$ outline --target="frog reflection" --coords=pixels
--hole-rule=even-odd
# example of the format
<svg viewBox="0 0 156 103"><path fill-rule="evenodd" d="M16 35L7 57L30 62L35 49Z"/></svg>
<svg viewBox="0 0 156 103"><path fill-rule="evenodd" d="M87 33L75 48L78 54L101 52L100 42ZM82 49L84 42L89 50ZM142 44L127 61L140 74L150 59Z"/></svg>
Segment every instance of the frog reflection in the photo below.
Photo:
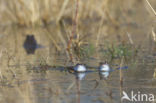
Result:
<svg viewBox="0 0 156 103"><path fill-rule="evenodd" d="M83 80L85 78L86 74L85 72L81 73L75 73L76 79L79 80Z"/></svg>
<svg viewBox="0 0 156 103"><path fill-rule="evenodd" d="M109 77L110 73L111 72L103 72L99 71L99 76L101 80L103 79L107 79Z"/></svg>

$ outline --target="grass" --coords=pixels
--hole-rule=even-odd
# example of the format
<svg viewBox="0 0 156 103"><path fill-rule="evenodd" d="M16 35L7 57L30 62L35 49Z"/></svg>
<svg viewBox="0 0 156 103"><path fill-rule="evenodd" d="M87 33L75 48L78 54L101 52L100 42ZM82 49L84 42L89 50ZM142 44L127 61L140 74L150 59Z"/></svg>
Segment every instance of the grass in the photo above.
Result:
<svg viewBox="0 0 156 103"><path fill-rule="evenodd" d="M78 46L76 45L73 50L74 50L74 53L78 58L83 60L84 59L92 57L94 54L95 56L95 46L93 44L89 44L87 45L82 45Z"/></svg>
<svg viewBox="0 0 156 103"><path fill-rule="evenodd" d="M126 60L126 57L128 59L129 57L129 59L133 57L136 53L135 49L132 45L128 44L122 44L124 43L118 44L113 44L115 43L108 45L104 51L104 49L100 49L102 50L102 54L105 59L106 57L106 60L111 61L114 59L119 59L120 60L123 56Z"/></svg>
<svg viewBox="0 0 156 103"><path fill-rule="evenodd" d="M156 69L154 69L153 78L156 78Z"/></svg>

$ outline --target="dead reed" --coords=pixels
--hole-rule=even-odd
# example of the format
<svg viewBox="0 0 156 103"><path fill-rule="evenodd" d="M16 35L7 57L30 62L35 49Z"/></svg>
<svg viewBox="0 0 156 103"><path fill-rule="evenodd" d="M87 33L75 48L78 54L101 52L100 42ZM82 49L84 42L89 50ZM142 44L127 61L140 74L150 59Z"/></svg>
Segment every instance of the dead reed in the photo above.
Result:
<svg viewBox="0 0 156 103"><path fill-rule="evenodd" d="M76 1L75 5L76 4L75 8L76 6L75 12L75 16L73 20L72 29L72 33L68 42L67 50L69 54L70 58L70 59L73 63L73 58L71 50L72 43L74 35L77 35L76 29L77 30L78 16L79 2L79 0L76 0Z"/></svg>
<svg viewBox="0 0 156 103"><path fill-rule="evenodd" d="M151 9L155 16L156 16L156 12L148 0L144 0L146 1L148 5Z"/></svg>

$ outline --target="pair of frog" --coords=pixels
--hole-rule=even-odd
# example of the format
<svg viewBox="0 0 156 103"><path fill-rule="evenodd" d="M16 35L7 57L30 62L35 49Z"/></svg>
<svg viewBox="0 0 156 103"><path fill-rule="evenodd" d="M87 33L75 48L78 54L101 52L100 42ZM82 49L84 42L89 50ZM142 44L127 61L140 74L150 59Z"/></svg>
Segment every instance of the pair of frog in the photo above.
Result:
<svg viewBox="0 0 156 103"><path fill-rule="evenodd" d="M107 62L103 62L102 64L101 62L98 68L98 71L101 72L111 72L115 70L126 69L128 69L128 66L119 67L115 69L110 68L109 64ZM86 72L87 70L86 66L83 64L78 64L72 68L74 69L73 70L76 72Z"/></svg>
<svg viewBox="0 0 156 103"><path fill-rule="evenodd" d="M112 70L107 62L103 62L105 63L100 63L100 66L98 68L99 71L104 72L108 72L112 71ZM76 64L78 65L74 66L73 70L76 72L86 72L87 70L86 66L83 64Z"/></svg>

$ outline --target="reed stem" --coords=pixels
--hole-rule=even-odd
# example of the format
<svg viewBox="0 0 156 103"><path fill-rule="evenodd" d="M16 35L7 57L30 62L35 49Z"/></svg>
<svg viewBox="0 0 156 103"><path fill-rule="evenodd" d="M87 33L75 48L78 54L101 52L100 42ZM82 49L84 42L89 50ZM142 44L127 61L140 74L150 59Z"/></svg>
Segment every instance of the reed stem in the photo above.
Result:
<svg viewBox="0 0 156 103"><path fill-rule="evenodd" d="M70 59L73 63L73 58L71 48L74 35L75 33L77 35L76 31L77 27L78 17L78 12L79 4L79 0L76 0L76 7L75 12L75 16L73 20L72 29L72 33L68 42L67 49L67 50L70 57Z"/></svg>

